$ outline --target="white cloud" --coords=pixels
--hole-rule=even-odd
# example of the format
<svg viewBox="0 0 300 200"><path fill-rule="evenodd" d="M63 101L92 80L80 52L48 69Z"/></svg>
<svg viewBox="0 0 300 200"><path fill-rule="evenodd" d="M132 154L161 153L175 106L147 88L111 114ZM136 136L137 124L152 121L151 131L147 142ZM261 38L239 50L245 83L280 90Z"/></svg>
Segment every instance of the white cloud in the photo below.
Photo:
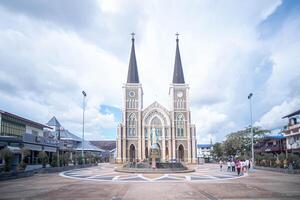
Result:
<svg viewBox="0 0 300 200"><path fill-rule="evenodd" d="M287 124L287 119L283 119L281 118L299 109L300 102L300 98L295 98L291 100L287 100L278 105L276 105L268 112L261 117L259 121L255 123L255 125L263 127L269 129L281 128L285 125Z"/></svg>
<svg viewBox="0 0 300 200"><path fill-rule="evenodd" d="M82 101L81 91L85 90L88 94L87 101L86 121L87 137L95 139L108 137L113 138L115 133L102 132L116 126L117 120L113 113L99 113L100 105L104 104L118 107L122 107L122 85L126 80L130 46L130 32L136 32L136 51L141 84L143 84L145 107L156 100L166 106L169 104L168 89L172 79L175 51L175 31L180 33L180 48L186 83L190 83L192 122L196 123L199 141L208 142L212 137L214 141L220 140L229 132L247 126L249 122L249 110L247 96L249 92L254 92L254 120L260 119L265 126L278 125L275 117L265 117L279 105L290 104L300 98L299 65L299 15L290 17L266 39L260 37L259 25L270 17L280 6L281 1L234 1L230 2L216 1L147 1L142 2L97 0L98 6L93 8L87 17L75 12L74 17L57 15L56 19L44 13L40 19L38 11L19 7L14 9L12 4L0 6L0 104L2 108L44 123L55 114L65 127L78 133L81 133ZM74 6L71 2L69 9L76 11L80 7L79 3ZM89 5L84 7L85 13L94 2L90 0ZM61 16L63 23L58 20Z"/></svg>

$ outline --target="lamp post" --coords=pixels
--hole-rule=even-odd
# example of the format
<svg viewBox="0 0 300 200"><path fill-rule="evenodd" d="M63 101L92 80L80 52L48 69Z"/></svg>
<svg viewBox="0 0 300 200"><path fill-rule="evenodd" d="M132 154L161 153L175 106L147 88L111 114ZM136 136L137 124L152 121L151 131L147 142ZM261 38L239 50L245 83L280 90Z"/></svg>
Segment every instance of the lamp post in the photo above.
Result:
<svg viewBox="0 0 300 200"><path fill-rule="evenodd" d="M251 155L252 153L251 157L252 157L251 159L252 163L251 167L253 170L254 162L254 137L253 133L252 116L252 98L253 94L251 92L248 96L249 101L250 105L250 119L251 125L250 123L251 133Z"/></svg>
<svg viewBox="0 0 300 200"><path fill-rule="evenodd" d="M58 127L58 133L57 138L58 142L57 153L57 167L60 167L60 150L59 149L61 136L60 131L61 131L61 127Z"/></svg>
<svg viewBox="0 0 300 200"><path fill-rule="evenodd" d="M82 150L81 155L82 153L83 164L85 164L84 153L84 127L85 111L85 99L87 95L85 91L82 91L83 97L83 114L82 129Z"/></svg>

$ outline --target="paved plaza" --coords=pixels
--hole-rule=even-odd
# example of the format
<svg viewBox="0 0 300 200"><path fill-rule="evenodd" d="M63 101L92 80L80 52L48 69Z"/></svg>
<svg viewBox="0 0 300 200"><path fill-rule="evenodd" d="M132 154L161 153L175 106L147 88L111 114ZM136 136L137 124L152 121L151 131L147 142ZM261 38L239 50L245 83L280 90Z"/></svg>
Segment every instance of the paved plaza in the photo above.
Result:
<svg viewBox="0 0 300 200"><path fill-rule="evenodd" d="M226 199L300 199L300 176L257 170L256 172L237 177L235 173L219 172L218 165L212 164L207 164L199 166L189 166L195 167L196 171L192 173L180 174L129 174L114 172L115 165L103 164L96 167L87 168L79 170L74 170L61 173L45 174L38 174L32 177L0 182L0 199L144 199Z"/></svg>
<svg viewBox="0 0 300 200"><path fill-rule="evenodd" d="M117 167L115 165L105 164L99 165L101 166L82 169L77 169L64 172L60 173L61 176L68 178L74 179L95 181L110 182L187 182L208 181L225 180L232 179L241 178L248 175L246 173L240 176L235 173L227 172L225 170L221 172L217 167L202 166L192 165L189 166L190 168L195 169L195 172L189 173L151 174L137 174L139 173L132 174L128 173L116 172L113 170Z"/></svg>

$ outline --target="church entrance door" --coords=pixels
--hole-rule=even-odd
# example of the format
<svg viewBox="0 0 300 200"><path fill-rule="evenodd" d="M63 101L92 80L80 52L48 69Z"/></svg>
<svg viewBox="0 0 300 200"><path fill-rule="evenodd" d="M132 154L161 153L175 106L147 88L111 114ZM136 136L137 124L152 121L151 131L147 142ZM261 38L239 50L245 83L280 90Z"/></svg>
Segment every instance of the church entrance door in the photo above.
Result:
<svg viewBox="0 0 300 200"><path fill-rule="evenodd" d="M183 145L180 144L178 148L178 154L179 162L184 162L184 149Z"/></svg>
<svg viewBox="0 0 300 200"><path fill-rule="evenodd" d="M132 143L130 146L129 153L129 161L131 162L135 162L135 153L136 155L135 151L135 147Z"/></svg>

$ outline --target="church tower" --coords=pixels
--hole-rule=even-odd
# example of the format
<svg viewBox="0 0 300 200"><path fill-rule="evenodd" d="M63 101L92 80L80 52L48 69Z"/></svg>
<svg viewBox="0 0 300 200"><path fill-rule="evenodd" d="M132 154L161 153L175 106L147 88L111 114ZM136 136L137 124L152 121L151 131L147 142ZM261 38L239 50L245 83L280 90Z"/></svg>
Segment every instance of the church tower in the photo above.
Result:
<svg viewBox="0 0 300 200"><path fill-rule="evenodd" d="M134 33L132 33L132 43L130 56L129 65L126 84L123 85L123 108L122 123L118 127L118 131L117 146L118 144L117 161L119 163L129 161L136 161L141 160L142 155L141 148L141 134L142 124L141 115L143 107L143 94L142 85L139 80L138 70L135 51L135 42Z"/></svg>
<svg viewBox="0 0 300 200"><path fill-rule="evenodd" d="M144 108L143 107L143 90L139 78L135 50L135 41L134 34L132 34L132 43L127 77L127 81L123 86L123 95L122 122L118 125L117 134L117 156L116 163L137 162L149 159L150 152L154 140L158 150L159 159L163 162L171 162L175 161L187 163L196 163L196 136L195 125L191 123L191 114L189 106L189 85L185 83L179 48L179 44L178 33L176 40L176 52L173 76L173 80L170 86L169 93L171 100L171 109L168 109L156 101Z"/></svg>
<svg viewBox="0 0 300 200"><path fill-rule="evenodd" d="M185 83L184 75L182 65L179 46L178 32L176 35L176 46L175 61L173 75L173 80L170 86L169 92L171 104L172 132L172 154L173 158L182 161L190 163L192 162L196 162L196 139L195 126L191 122L191 118L189 100L189 85Z"/></svg>

